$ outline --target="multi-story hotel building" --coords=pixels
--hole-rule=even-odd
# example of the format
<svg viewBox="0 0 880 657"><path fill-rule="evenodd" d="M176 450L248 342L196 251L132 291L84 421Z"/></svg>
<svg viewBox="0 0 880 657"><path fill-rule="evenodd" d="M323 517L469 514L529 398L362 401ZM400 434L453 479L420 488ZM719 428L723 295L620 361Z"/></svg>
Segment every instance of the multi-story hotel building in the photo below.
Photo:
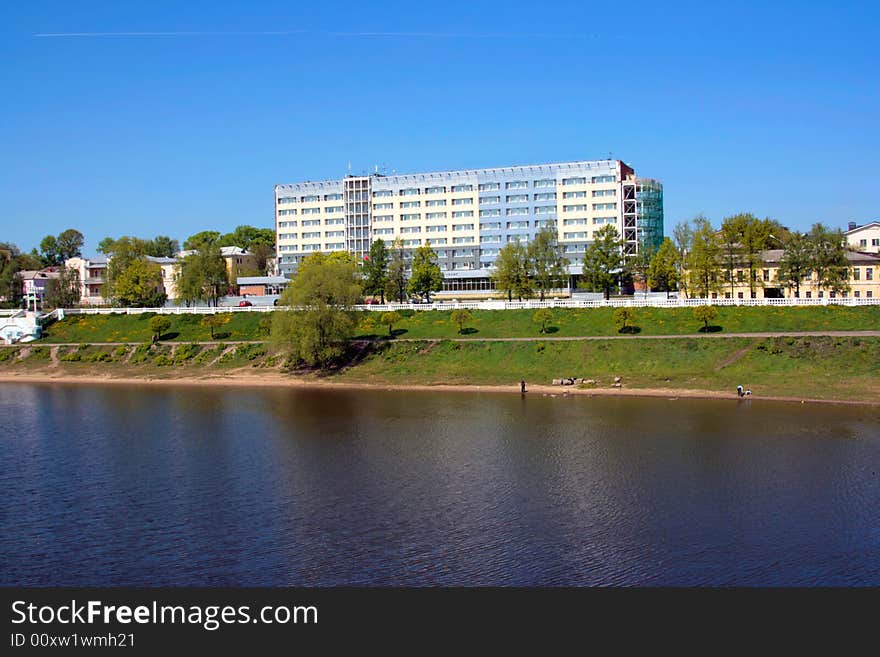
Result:
<svg viewBox="0 0 880 657"><path fill-rule="evenodd" d="M275 185L276 244L279 274L292 275L302 259L316 252L349 251L360 259L368 253L372 242L380 238L389 244L400 237L407 255L424 244L435 249L443 273L445 292L492 290L490 273L500 249L514 239L526 243L544 226L554 226L563 256L570 260L569 273L579 275L585 248L599 228L613 224L626 242L625 252L635 254L642 243L659 244L663 236L663 202L661 182L637 178L633 169L618 159L548 164L414 174L351 176L338 180Z"/></svg>

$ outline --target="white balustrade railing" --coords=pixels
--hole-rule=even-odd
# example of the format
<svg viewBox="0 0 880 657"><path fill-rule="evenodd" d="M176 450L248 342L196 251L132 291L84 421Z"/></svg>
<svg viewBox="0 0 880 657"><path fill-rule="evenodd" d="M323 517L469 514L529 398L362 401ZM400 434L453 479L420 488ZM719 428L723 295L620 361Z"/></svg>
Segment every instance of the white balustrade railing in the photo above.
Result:
<svg viewBox="0 0 880 657"><path fill-rule="evenodd" d="M354 309L362 311L389 311L412 310L416 311L465 309L478 310L501 310L555 308L645 307L664 308L692 307L702 305L727 306L826 306L830 305L847 306L863 306L880 305L880 298L865 298L845 297L829 298L733 299L641 298L598 299L562 299L514 301L491 300L477 301L438 301L428 304L394 303L357 305ZM245 307L231 306L179 306L156 308L73 308L64 310L64 315L75 315L140 314L148 312L159 314L202 314L256 312L268 312L290 308L282 306L262 306L254 305Z"/></svg>

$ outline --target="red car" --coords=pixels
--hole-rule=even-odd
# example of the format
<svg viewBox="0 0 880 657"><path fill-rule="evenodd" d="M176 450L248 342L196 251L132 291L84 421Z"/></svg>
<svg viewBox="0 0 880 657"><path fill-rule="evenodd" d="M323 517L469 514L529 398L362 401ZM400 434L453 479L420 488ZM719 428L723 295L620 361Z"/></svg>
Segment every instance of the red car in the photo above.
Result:
<svg viewBox="0 0 880 657"><path fill-rule="evenodd" d="M245 299L244 299L240 301L239 306L240 307L246 307L253 306L252 302L249 301Z"/></svg>

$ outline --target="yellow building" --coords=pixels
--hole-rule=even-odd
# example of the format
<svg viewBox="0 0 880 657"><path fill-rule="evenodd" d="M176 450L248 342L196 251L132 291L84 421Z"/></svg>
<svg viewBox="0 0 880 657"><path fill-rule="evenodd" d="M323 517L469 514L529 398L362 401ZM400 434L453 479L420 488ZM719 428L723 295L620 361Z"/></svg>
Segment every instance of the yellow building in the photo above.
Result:
<svg viewBox="0 0 880 657"><path fill-rule="evenodd" d="M844 234L849 247L857 251L880 254L880 221L874 221L867 224L859 226L854 222L850 222L848 229Z"/></svg>

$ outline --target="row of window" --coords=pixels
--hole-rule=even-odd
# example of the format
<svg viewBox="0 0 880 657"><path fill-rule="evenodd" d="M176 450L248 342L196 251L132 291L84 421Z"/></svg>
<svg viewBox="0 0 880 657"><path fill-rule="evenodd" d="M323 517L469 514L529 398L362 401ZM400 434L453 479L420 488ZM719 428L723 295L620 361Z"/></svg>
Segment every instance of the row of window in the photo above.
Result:
<svg viewBox="0 0 880 657"><path fill-rule="evenodd" d="M331 193L323 196L319 195L307 195L299 197L293 196L278 197L278 205L290 204L298 202L308 203L313 202L318 202L322 200L327 201L343 200L343 193Z"/></svg>
<svg viewBox="0 0 880 657"><path fill-rule="evenodd" d="M880 246L880 238L871 238L871 246ZM868 239L860 239L859 243L860 247L867 247L868 243Z"/></svg>
<svg viewBox="0 0 880 657"><path fill-rule="evenodd" d="M407 196L439 194L449 192L474 192L474 184L459 184L448 187L444 186L431 186L423 188L403 188L397 191L398 196ZM534 181L524 180L504 182L504 189L512 190L533 188L537 189L546 188L554 188L558 185L555 179L543 179ZM573 177L562 179L561 185L566 186L585 184L589 181L593 183L612 183L617 181L616 176L612 175L594 176L590 178L582 177ZM489 182L476 185L477 191L496 191L502 188L500 182ZM375 190L372 194L373 198L391 197L395 195L395 190Z"/></svg>
<svg viewBox="0 0 880 657"><path fill-rule="evenodd" d="M592 203L592 210L594 211L617 210L617 203ZM585 212L589 209L587 204L577 204L573 205L563 205L563 212Z"/></svg>

